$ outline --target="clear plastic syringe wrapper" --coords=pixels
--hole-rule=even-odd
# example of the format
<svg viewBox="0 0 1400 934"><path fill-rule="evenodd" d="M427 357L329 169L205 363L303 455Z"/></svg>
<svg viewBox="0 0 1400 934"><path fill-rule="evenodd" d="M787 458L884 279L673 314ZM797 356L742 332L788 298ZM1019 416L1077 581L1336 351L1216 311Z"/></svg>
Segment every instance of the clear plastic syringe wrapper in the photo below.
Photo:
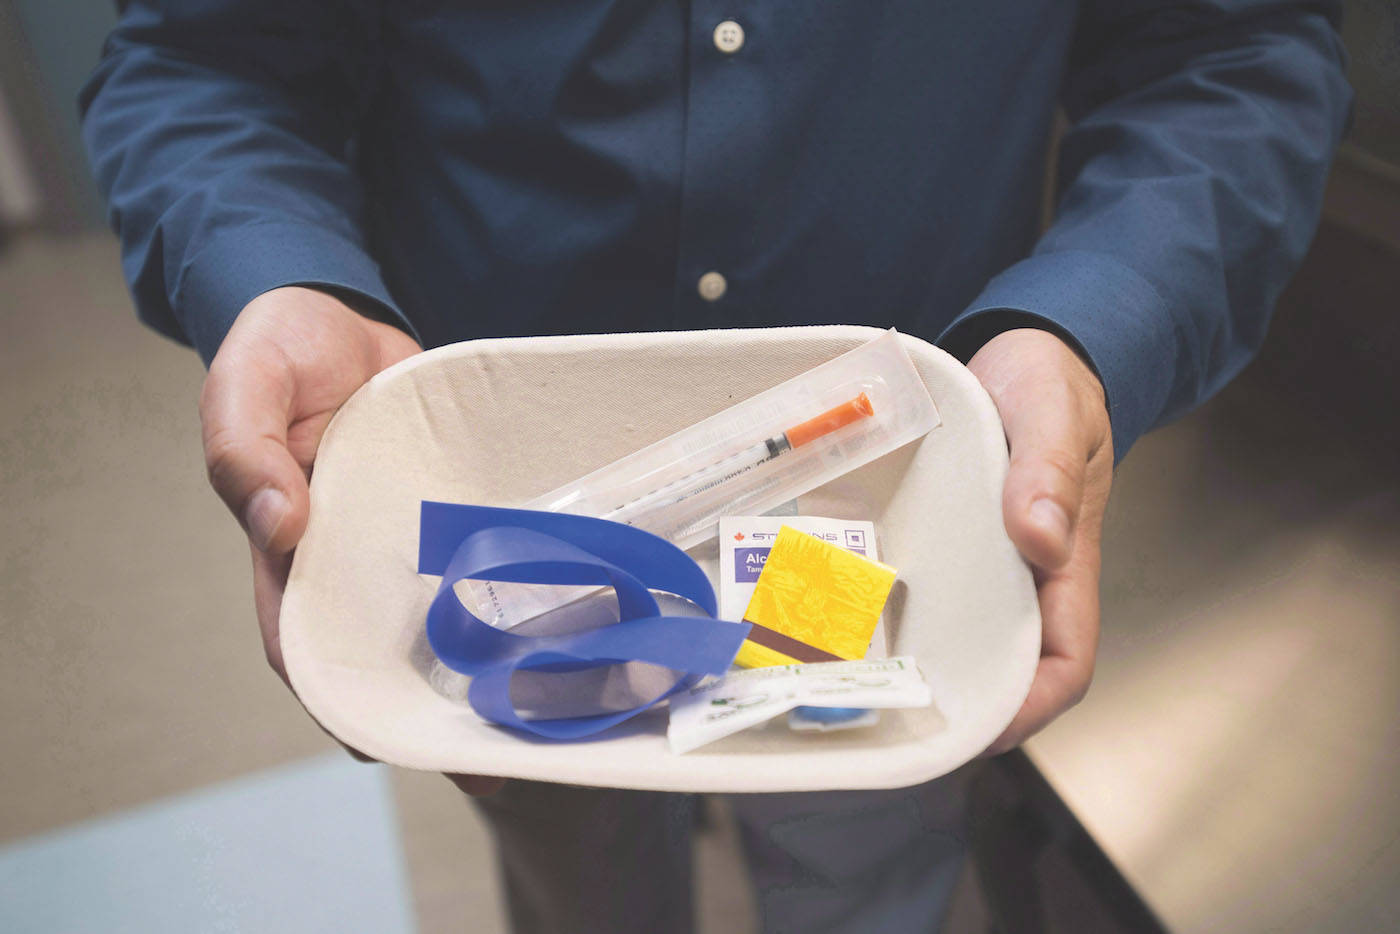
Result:
<svg viewBox="0 0 1400 934"><path fill-rule="evenodd" d="M940 423L937 409L893 328L880 337L555 490L519 505L523 508L571 513L609 519L639 527L687 549L715 536L721 514L759 515L923 436ZM557 608L594 589L475 581L466 583L464 596L479 618L503 630Z"/></svg>

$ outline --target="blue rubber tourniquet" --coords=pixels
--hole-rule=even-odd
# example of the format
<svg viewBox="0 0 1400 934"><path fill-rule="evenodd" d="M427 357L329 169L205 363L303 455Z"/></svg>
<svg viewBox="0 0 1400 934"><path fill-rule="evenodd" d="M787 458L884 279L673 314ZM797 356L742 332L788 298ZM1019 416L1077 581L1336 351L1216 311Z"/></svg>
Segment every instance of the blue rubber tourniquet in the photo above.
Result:
<svg viewBox="0 0 1400 934"><path fill-rule="evenodd" d="M486 720L552 739L584 738L626 720L710 674L725 674L748 632L748 624L717 621L715 595L707 576L689 556L664 539L617 522L567 514L423 501L420 522L419 573L443 576L426 618L428 641L439 659L450 669L472 676L467 701ZM617 596L621 621L597 629L564 635L526 636L496 629L466 610L452 589L462 579L539 584L612 586ZM516 671L575 671L629 662L650 662L678 672L672 686L647 702L623 711L576 717L526 720L520 717L510 699L510 679ZM652 590L674 593L697 604L709 617L662 616Z"/></svg>

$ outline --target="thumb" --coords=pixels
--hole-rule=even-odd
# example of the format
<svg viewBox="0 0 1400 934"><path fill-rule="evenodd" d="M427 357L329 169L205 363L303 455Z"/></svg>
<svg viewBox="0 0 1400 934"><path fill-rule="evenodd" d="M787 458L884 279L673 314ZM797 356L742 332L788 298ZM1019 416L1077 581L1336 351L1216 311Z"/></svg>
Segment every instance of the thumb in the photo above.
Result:
<svg viewBox="0 0 1400 934"><path fill-rule="evenodd" d="M1085 404L1059 365L1046 365L1038 355L1008 353L1005 358L975 359L969 364L982 378L1002 418L1010 453L1010 462L1003 494L1004 520L1009 537L1030 563L1044 570L1059 570L1070 558L1083 499L1089 461L1096 447L1091 420L1084 416ZM1036 334L1035 340L1050 337Z"/></svg>
<svg viewBox="0 0 1400 934"><path fill-rule="evenodd" d="M227 342L211 365L200 400L205 460L211 485L242 524L255 547L267 554L282 554L293 548L304 530L309 509L307 478L287 447L287 433L294 393L293 375L275 354L269 359L258 359L256 354Z"/></svg>
<svg viewBox="0 0 1400 934"><path fill-rule="evenodd" d="M1010 464L1003 494L1004 519L1009 536L1024 556L1037 567L1055 571L1070 559L1083 496L1090 450L1066 405L1045 402L1043 393L1032 402L1021 405L1010 418L1004 420L1010 451Z"/></svg>
<svg viewBox="0 0 1400 934"><path fill-rule="evenodd" d="M1059 338L1045 331L1030 328L1006 331L986 343L967 364L986 388L1001 416L1010 452L1010 463L1003 495L1004 522L1009 536L1028 562L1047 572L1060 569L1070 560L1091 457L1100 449L1107 420L1100 383L1084 361Z"/></svg>

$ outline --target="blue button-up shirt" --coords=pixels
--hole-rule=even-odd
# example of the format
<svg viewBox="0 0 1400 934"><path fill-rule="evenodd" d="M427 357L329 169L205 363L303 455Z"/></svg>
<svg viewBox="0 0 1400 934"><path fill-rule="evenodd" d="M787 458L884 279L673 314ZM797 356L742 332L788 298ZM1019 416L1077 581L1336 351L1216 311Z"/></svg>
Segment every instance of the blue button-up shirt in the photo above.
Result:
<svg viewBox="0 0 1400 934"><path fill-rule="evenodd" d="M1260 342L1275 298L1312 237L1328 163L1350 107L1342 54L1327 4L1274 2L811 0L528 0L452 2L437 0L149 0L129 3L83 96L86 140L123 244L124 267L143 320L212 356L240 308L259 293L283 284L321 284L400 321L428 346L482 336L839 322L891 325L967 354L996 330L1028 322L1058 332L1087 356L1105 384L1119 456L1141 432L1204 398L1243 366ZM1040 193L1056 104L1070 119L1059 157L1060 195L1054 223L1040 234ZM715 34L726 20L742 28L742 44Z"/></svg>

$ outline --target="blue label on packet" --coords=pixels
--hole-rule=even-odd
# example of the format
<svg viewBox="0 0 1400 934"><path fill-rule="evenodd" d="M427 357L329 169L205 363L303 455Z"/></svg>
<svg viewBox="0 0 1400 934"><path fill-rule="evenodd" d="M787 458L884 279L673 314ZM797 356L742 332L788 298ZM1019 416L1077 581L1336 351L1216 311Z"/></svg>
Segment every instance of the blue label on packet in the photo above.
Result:
<svg viewBox="0 0 1400 934"><path fill-rule="evenodd" d="M757 581L771 550L768 546L756 548L735 548L735 566L734 579L739 583L753 583Z"/></svg>
<svg viewBox="0 0 1400 934"><path fill-rule="evenodd" d="M755 583L763 569L771 549L766 547L746 547L736 548L734 552L735 567L734 572L734 580L738 583ZM844 544L846 550L862 555L866 554L864 534L861 530L846 530L844 534L844 542L837 542L835 533L815 536L834 544Z"/></svg>

